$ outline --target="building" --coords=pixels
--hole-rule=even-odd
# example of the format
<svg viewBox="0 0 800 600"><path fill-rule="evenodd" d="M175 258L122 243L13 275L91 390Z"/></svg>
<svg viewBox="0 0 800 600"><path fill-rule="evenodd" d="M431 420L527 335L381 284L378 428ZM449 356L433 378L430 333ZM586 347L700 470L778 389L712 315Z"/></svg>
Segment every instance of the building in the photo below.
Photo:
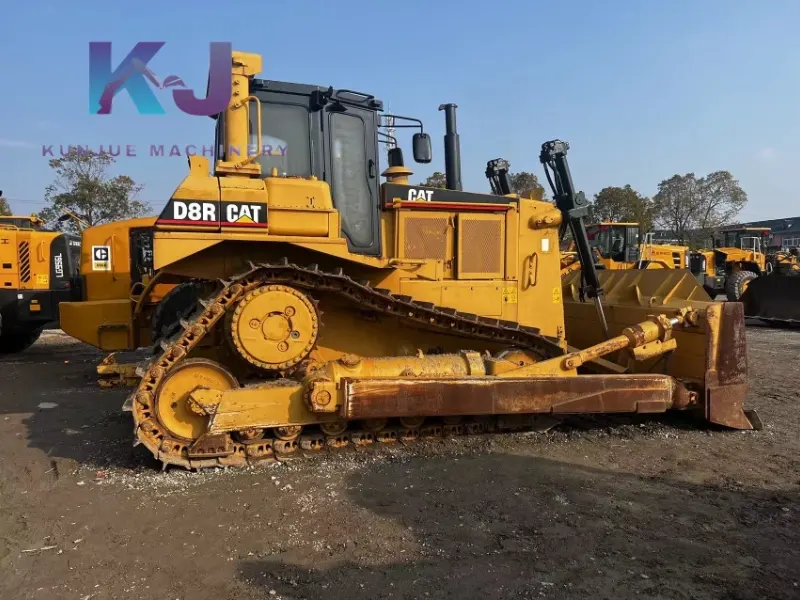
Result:
<svg viewBox="0 0 800 600"><path fill-rule="evenodd" d="M750 226L769 227L771 230L770 246L786 249L800 247L800 216L749 222L741 224L744 226Z"/></svg>
<svg viewBox="0 0 800 600"><path fill-rule="evenodd" d="M783 249L800 248L800 216L794 217L746 222L728 226L728 228L743 227L769 227L771 231L769 242L769 247L779 247ZM673 233L665 230L653 230L653 242L657 244L678 244Z"/></svg>

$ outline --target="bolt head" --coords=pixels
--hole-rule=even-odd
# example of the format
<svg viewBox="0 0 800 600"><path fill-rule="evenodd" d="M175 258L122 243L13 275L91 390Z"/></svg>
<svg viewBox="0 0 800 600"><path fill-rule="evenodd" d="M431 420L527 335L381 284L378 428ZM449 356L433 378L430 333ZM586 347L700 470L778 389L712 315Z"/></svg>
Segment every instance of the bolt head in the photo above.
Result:
<svg viewBox="0 0 800 600"><path fill-rule="evenodd" d="M332 398L330 393L326 390L318 391L314 396L314 403L321 406L325 406L329 404Z"/></svg>

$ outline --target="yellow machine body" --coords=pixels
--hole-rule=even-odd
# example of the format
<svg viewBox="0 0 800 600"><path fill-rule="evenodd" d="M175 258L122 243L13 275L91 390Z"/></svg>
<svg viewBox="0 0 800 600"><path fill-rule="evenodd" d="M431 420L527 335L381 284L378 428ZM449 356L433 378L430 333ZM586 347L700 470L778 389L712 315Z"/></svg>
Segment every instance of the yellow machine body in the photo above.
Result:
<svg viewBox="0 0 800 600"><path fill-rule="evenodd" d="M729 301L739 301L753 279L771 270L767 260L766 248L770 233L770 229L766 227L734 227L721 230L714 235L713 248L701 249L690 254L690 270L698 279L712 298L721 293L725 294Z"/></svg>
<svg viewBox="0 0 800 600"><path fill-rule="evenodd" d="M688 246L656 244L650 234L646 234L644 240L640 240L640 224L631 222L603 222L586 226L590 242L598 257L598 263L608 270L639 269L686 269L688 265Z"/></svg>
<svg viewBox="0 0 800 600"><path fill-rule="evenodd" d="M35 216L0 216L0 353L14 353L23 350L36 341L42 328L49 323L58 322L58 303L73 298L73 285L77 267L77 255L80 241L75 237L43 229L43 222Z"/></svg>
<svg viewBox="0 0 800 600"><path fill-rule="evenodd" d="M364 136L348 115L373 124L380 104L370 95L251 79L261 68L260 56L235 52L232 71L234 93L227 111L218 117L217 137L226 149L213 165L197 155L189 159L189 171L158 218L113 224L84 231L84 300L62 305L62 328L74 337L112 352L156 343L156 355L138 369L136 386L126 405L136 423L136 439L164 463L191 468L245 464L297 451L434 434L502 430L528 423L534 415L585 412L660 412L671 408L696 409L712 422L748 430L755 426L743 410L746 365L730 366L728 353L744 348L741 311L723 312L705 296L695 280L674 285L691 299L663 291L674 300L647 304L661 293L648 287L612 296L622 307L612 312L613 335L598 340L594 327L581 334L588 344L573 344L568 324L587 319L592 305L564 299L577 293L562 280L558 233L563 213L550 202L409 185L410 171L394 153L379 185L373 129ZM304 142L286 128L281 90L309 100L310 112L298 124L324 117L330 135L313 146L327 151L314 159L330 168L308 173ZM260 145L270 152L244 155L227 149L247 146L252 128L263 133ZM650 364L667 354L679 357L661 371L634 368L632 364ZM85 252L93 245L113 248L107 265Z"/></svg>

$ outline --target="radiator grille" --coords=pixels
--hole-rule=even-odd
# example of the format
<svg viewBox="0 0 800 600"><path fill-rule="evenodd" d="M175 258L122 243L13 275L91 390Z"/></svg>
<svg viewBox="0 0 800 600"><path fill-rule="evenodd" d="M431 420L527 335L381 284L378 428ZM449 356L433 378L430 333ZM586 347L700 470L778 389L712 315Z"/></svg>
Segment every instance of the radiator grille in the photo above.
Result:
<svg viewBox="0 0 800 600"><path fill-rule="evenodd" d="M30 249L29 242L25 241L21 241L18 248L19 264L19 276L21 282L26 283L30 281L31 276L30 253Z"/></svg>
<svg viewBox="0 0 800 600"><path fill-rule="evenodd" d="M412 259L428 259L447 260L447 243L448 221L446 217L436 218L421 218L407 217L405 221L404 252L404 257Z"/></svg>
<svg viewBox="0 0 800 600"><path fill-rule="evenodd" d="M503 268L501 247L504 242L502 234L502 222L498 220L464 220L461 224L461 244L460 271L465 273L486 274L503 273Z"/></svg>

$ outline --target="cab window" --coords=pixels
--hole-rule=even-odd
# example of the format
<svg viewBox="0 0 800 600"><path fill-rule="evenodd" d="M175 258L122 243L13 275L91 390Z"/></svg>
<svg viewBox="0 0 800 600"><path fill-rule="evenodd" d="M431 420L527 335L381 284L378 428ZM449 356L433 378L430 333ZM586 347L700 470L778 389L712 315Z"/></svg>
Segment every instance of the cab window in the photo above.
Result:
<svg viewBox="0 0 800 600"><path fill-rule="evenodd" d="M250 110L250 125L249 148L240 150L240 157L235 154L228 160L238 160L252 154L258 154L257 162L261 165L262 175L269 175L274 167L280 176L291 176L308 177L312 175L310 143L310 122L308 109L302 105L292 104L266 103L262 101L261 108L262 129L260 137L256 135L257 125L257 115L255 110Z"/></svg>
<svg viewBox="0 0 800 600"><path fill-rule="evenodd" d="M587 234L590 246L598 250L602 258L610 258L610 231L608 227L594 226L587 227Z"/></svg>
<svg viewBox="0 0 800 600"><path fill-rule="evenodd" d="M331 135L332 191L335 204L341 215L343 230L355 246L367 247L372 244L374 237L372 214L374 210L370 190L369 176L367 170L367 159L365 147L366 131L365 123L360 117L343 113L330 113Z"/></svg>
<svg viewBox="0 0 800 600"><path fill-rule="evenodd" d="M613 226L611 229L611 259L618 262L624 262L626 258L625 250L626 246L626 228L621 226Z"/></svg>

